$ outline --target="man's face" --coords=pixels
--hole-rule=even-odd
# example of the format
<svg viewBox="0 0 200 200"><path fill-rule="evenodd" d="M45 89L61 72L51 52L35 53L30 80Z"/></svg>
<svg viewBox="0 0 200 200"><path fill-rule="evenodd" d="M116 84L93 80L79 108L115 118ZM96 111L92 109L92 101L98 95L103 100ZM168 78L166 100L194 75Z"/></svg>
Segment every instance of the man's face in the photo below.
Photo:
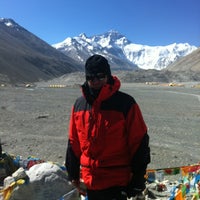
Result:
<svg viewBox="0 0 200 200"><path fill-rule="evenodd" d="M86 79L88 83L89 87L93 88L91 89L95 89L97 90L103 88L101 87L107 83L108 76L103 73L96 73L98 74L94 74L86 75Z"/></svg>

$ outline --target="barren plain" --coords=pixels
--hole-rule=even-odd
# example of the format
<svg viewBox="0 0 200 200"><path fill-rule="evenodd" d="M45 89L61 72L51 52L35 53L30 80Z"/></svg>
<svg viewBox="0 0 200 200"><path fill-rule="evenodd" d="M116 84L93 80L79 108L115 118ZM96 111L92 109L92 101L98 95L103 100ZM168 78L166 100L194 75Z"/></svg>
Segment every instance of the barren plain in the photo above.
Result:
<svg viewBox="0 0 200 200"><path fill-rule="evenodd" d="M68 126L72 103L80 94L80 88L76 86L70 86L61 88L57 87L51 88L41 84L33 88L17 87L0 87L0 138L2 143L3 151L7 152L14 155L21 155L24 159L30 156L34 156L49 161L58 162L62 165L64 161L68 135ZM172 87L164 85L150 85L135 83L125 83L121 85L121 90L130 94L134 97L140 106L146 123L148 127L148 131L150 136L151 158L151 162L148 168L155 169L171 167L176 167L196 163L200 161L200 93L199 88L194 88L187 84L180 87Z"/></svg>

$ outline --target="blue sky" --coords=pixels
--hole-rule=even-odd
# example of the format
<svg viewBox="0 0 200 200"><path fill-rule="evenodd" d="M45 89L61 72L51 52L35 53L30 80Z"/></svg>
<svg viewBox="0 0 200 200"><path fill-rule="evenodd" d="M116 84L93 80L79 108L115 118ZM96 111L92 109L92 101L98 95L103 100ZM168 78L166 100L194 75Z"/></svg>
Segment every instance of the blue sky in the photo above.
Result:
<svg viewBox="0 0 200 200"><path fill-rule="evenodd" d="M112 29L117 31L126 36L132 43L154 46L162 46L174 43L186 43L200 47L200 0L103 0L99 1L91 0L11 0L0 0L0 18L11 18L17 22L20 25L50 44L54 44L62 41L68 37L78 36L79 34L84 33L89 37L98 34L102 34Z"/></svg>

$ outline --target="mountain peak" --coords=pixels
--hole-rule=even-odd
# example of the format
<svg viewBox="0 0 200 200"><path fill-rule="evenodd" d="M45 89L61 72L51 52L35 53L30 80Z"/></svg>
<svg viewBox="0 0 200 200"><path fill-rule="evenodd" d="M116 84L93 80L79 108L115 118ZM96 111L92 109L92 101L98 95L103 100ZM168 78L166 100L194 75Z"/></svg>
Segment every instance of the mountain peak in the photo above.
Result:
<svg viewBox="0 0 200 200"><path fill-rule="evenodd" d="M93 35L95 36L88 37L83 33L78 36L73 38L73 43L67 46L67 45L63 48L64 44L64 40L63 42L62 49L57 45L52 45L56 48L62 50L63 53L71 54L78 55L84 50L84 57L77 56L77 60L84 60L88 57L93 54L103 54L112 61L116 59L113 58L121 59L116 62L111 63L116 67L122 69L131 69L129 68L135 69L135 65L142 69L155 69L160 70L166 68L170 64L177 60L177 59L187 55L196 49L196 47L192 46L187 43L181 43L179 44L175 43L165 46L151 46L135 44L130 41L123 35L116 30L110 30L103 34Z"/></svg>
<svg viewBox="0 0 200 200"><path fill-rule="evenodd" d="M116 40L122 38L126 38L127 39L125 36L116 30L108 30L110 31L103 33L105 34L100 34L96 36L98 36L106 38L110 38L112 40Z"/></svg>
<svg viewBox="0 0 200 200"><path fill-rule="evenodd" d="M0 72L0 81L12 83L13 84L18 83L29 82L33 82L41 80L45 80L59 76L69 72L73 72L79 70L79 67L75 61L70 58L54 48L50 45L39 38L16 23L12 19L8 19L0 18L0 42L1 46L0 51L0 59L1 63Z"/></svg>
<svg viewBox="0 0 200 200"><path fill-rule="evenodd" d="M80 39L81 38L85 38L83 39L87 38L86 34L84 33L83 33L79 34Z"/></svg>
<svg viewBox="0 0 200 200"><path fill-rule="evenodd" d="M15 21L9 18L0 18L0 23L1 23L9 27L12 27L19 26Z"/></svg>

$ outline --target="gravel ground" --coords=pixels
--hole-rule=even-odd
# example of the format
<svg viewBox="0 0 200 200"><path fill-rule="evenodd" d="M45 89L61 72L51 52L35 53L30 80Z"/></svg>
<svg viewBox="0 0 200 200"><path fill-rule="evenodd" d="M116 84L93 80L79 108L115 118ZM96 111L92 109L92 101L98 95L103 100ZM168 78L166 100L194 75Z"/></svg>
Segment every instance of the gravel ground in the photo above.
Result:
<svg viewBox="0 0 200 200"><path fill-rule="evenodd" d="M74 101L80 94L80 89L77 87L51 88L43 87L41 84L34 88L14 87L0 87L0 137L3 144L3 150L11 154L20 155L25 159L29 156L35 156L44 160L58 162L62 164L65 159L65 155L67 140L69 118L72 105ZM174 167L197 163L200 161L199 135L200 127L200 90L196 88L186 87L174 87L155 85L135 84L122 84L121 90L131 94L136 100L140 106L145 120L149 129L151 152L152 160L148 168L159 168Z"/></svg>

